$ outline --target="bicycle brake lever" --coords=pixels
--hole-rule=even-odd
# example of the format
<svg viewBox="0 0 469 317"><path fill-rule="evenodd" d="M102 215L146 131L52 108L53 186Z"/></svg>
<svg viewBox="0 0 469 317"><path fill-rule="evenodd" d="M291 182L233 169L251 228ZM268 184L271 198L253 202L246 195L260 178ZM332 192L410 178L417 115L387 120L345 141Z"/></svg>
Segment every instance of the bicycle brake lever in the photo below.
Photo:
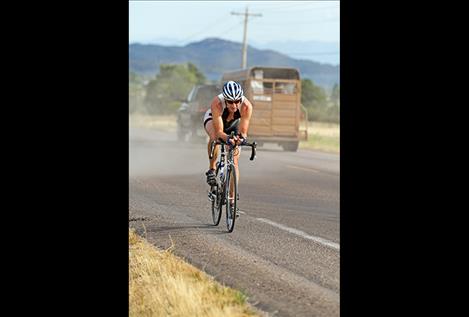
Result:
<svg viewBox="0 0 469 317"><path fill-rule="evenodd" d="M256 153L257 143L255 142L253 142L251 148L252 148L250 160L253 161L256 157Z"/></svg>

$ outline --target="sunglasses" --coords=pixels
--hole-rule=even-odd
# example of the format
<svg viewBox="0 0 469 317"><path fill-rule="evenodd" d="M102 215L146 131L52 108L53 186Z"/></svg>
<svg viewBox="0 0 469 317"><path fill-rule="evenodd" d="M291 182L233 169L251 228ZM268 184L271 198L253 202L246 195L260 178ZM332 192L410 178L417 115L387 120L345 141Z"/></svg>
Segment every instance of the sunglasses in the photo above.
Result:
<svg viewBox="0 0 469 317"><path fill-rule="evenodd" d="M229 100L226 100L227 103L230 104L236 103L237 104L241 102L241 99L233 101Z"/></svg>

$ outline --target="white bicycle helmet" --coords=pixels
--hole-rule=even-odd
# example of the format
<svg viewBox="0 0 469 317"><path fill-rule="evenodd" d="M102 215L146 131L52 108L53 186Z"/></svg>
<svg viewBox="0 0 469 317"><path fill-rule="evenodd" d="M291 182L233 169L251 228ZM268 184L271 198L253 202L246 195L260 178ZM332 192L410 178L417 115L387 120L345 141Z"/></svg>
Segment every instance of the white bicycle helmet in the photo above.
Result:
<svg viewBox="0 0 469 317"><path fill-rule="evenodd" d="M240 84L234 81L229 81L224 84L223 89L223 97L227 100L233 101L241 99L243 95L243 90Z"/></svg>

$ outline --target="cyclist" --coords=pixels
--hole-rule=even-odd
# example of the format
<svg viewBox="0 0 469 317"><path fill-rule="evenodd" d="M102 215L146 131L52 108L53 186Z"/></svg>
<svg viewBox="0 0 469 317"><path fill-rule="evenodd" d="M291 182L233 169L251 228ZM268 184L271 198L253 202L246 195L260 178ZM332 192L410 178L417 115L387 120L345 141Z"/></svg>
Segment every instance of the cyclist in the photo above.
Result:
<svg viewBox="0 0 469 317"><path fill-rule="evenodd" d="M210 145L213 140L221 139L227 143L234 145L244 144L247 140L247 134L249 126L249 122L252 114L252 104L243 94L243 90L240 84L234 81L228 81L223 86L222 93L214 97L210 107L205 114L204 119L204 127L210 139L208 143L208 155L210 155ZM216 184L216 178L215 171L218 154L218 145L214 151L213 159L209 161L209 169L206 173L207 179L207 183L212 186ZM240 151L236 151L233 156L238 183L239 177L238 160ZM230 133L235 130L235 136L230 139Z"/></svg>

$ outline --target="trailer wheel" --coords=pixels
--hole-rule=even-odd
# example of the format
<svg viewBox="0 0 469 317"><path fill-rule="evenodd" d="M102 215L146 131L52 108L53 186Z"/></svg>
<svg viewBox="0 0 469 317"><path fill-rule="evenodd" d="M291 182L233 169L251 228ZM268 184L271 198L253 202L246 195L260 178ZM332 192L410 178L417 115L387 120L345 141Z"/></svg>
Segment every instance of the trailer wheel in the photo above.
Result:
<svg viewBox="0 0 469 317"><path fill-rule="evenodd" d="M282 144L282 149L283 147L284 151L297 152L298 150L299 145L299 141L296 141L292 142L286 142Z"/></svg>

